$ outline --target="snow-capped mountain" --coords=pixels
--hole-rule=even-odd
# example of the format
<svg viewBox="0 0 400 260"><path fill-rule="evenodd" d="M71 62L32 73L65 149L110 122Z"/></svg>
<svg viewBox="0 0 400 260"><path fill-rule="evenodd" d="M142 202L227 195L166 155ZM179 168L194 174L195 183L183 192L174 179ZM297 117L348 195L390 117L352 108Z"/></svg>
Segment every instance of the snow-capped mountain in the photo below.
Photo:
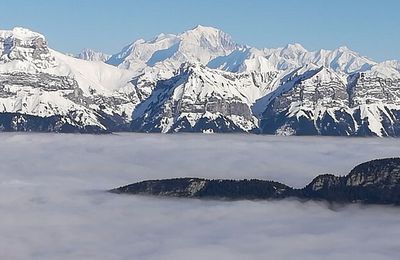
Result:
<svg viewBox="0 0 400 260"><path fill-rule="evenodd" d="M215 28L202 26L200 25L192 29L178 35L170 34L161 34L149 41L140 39L125 47L118 53L111 56L107 63L123 68L141 72L148 67L153 67L157 70L167 70L172 71L178 69L182 63L187 62L206 64L211 60L219 56L223 56L228 54L239 47L231 38L229 35Z"/></svg>
<svg viewBox="0 0 400 260"><path fill-rule="evenodd" d="M87 49L83 49L79 54L73 56L77 57L76 58L85 60L90 61L98 61L105 62L112 56L101 52L97 52L93 50L89 49L85 48Z"/></svg>
<svg viewBox="0 0 400 260"><path fill-rule="evenodd" d="M362 135L395 136L400 135L400 86L399 73L390 75L391 77L381 77L388 74L386 70L381 71L381 65L374 65L369 71L355 73L345 77L332 69L324 67L302 68L289 75L276 90L263 98L267 107L260 117L260 128L263 133L290 135Z"/></svg>
<svg viewBox="0 0 400 260"><path fill-rule="evenodd" d="M239 74L209 69L202 65L196 64L184 63L172 78L158 81L150 96L137 106L133 115L132 129L136 131L157 132L228 132L242 131L251 132L258 130L258 119L253 115L251 108L258 98L271 91L273 81L276 73L258 73L254 72Z"/></svg>
<svg viewBox="0 0 400 260"><path fill-rule="evenodd" d="M253 71L292 70L310 64L327 67L339 72L350 73L367 70L377 63L372 61L345 47L341 47L334 50L307 51L304 47L299 44L289 44L282 48L260 50L252 47L247 47L238 49L226 56L221 56L209 62L208 65L211 68L227 70L234 72Z"/></svg>
<svg viewBox="0 0 400 260"><path fill-rule="evenodd" d="M129 81L131 77L131 72L119 69L104 63L90 62L68 56L48 48L46 40L43 35L21 28L16 28L9 31L0 31L0 111L7 116L0 123L0 128L7 130L16 129L20 130L79 131L109 131L113 124L125 124L124 120L129 120L136 102L135 97L129 89ZM48 123L37 126L31 124L30 121L40 121L41 118Z"/></svg>
<svg viewBox="0 0 400 260"><path fill-rule="evenodd" d="M0 129L30 131L69 131L92 132L123 131L159 132L250 132L271 134L356 135L400 136L400 61L390 61L377 63L345 47L332 50L309 51L299 44L289 44L283 48L259 49L235 43L229 35L212 27L198 26L180 34L161 34L151 40L138 40L125 47L118 53L110 56L87 49L75 57L63 54L49 48L45 36L23 28L0 31Z"/></svg>

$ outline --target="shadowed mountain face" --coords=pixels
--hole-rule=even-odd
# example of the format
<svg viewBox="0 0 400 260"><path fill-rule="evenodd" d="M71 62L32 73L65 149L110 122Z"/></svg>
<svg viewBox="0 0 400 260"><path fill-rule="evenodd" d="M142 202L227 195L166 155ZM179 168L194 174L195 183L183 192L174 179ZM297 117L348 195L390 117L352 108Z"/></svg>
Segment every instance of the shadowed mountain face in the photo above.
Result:
<svg viewBox="0 0 400 260"><path fill-rule="evenodd" d="M5 131L10 132L14 131L33 132L51 132L74 133L80 133L103 134L110 133L110 131L91 125L80 125L79 122L75 121L71 119L73 115L63 116L55 116L43 117L23 114L17 113L0 113L0 131Z"/></svg>
<svg viewBox="0 0 400 260"><path fill-rule="evenodd" d="M111 190L111 192L120 194L124 193L129 194L134 194L192 198L228 199L232 200L251 199L279 199L293 197L302 199L321 200L332 202L348 203L357 202L377 204L400 204L400 158L390 158L370 161L357 166L347 175L342 177L326 174L317 176L312 182L302 189L295 189L277 182L253 179L251 180L212 180L196 178L183 178L159 180L151 180L136 183Z"/></svg>
<svg viewBox="0 0 400 260"><path fill-rule="evenodd" d="M392 159L387 159L375 160L364 163L357 166L347 175L343 177L339 177L332 175L321 175L317 177L308 185L303 190L303 195L308 198L318 198L330 201L347 202L359 201L368 203L391 204L389 203L400 204L400 158L394 158Z"/></svg>
<svg viewBox="0 0 400 260"><path fill-rule="evenodd" d="M163 196L184 197L195 198L215 198L238 199L257 199L280 198L286 197L293 194L293 189L283 184L277 182L258 180L211 180L196 178L179 178L175 179L157 180L144 181L115 189L111 191L115 193L144 194Z"/></svg>

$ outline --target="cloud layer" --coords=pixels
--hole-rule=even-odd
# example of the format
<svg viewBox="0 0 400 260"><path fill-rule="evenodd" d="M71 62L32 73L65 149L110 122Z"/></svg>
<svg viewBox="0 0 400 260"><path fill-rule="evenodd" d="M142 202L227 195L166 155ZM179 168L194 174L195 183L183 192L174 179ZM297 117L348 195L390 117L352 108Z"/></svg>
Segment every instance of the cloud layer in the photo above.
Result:
<svg viewBox="0 0 400 260"><path fill-rule="evenodd" d="M2 134L0 141L0 259L164 259L289 259L337 259L341 258L362 259L396 259L399 253L400 223L398 216L400 209L374 206L363 207L358 205L329 207L323 203L290 201L249 201L229 202L165 199L107 194L103 190L145 179L193 176L212 178L257 178L277 180L300 188L318 173L347 174L355 164L376 158L399 156L400 139L253 136L249 135L154 135L130 134L99 136L84 135Z"/></svg>

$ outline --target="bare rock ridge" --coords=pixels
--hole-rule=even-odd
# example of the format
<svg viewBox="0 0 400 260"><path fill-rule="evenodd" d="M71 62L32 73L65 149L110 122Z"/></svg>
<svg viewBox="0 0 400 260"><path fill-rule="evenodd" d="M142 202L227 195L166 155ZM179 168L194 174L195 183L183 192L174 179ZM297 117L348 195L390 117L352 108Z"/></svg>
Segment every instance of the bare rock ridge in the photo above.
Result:
<svg viewBox="0 0 400 260"><path fill-rule="evenodd" d="M329 202L348 203L352 203L357 202L375 204L393 204L400 205L400 158L388 158L369 161L356 166L348 175L341 177L329 174L319 175L312 182L302 189L295 189L281 183L269 181L253 179L249 180L213 180L197 178L182 178L159 180L150 180L136 183L110 190L111 193L126 194L132 194L175 197L217 199L237 200L248 199L280 199L292 197L304 200L324 200Z"/></svg>

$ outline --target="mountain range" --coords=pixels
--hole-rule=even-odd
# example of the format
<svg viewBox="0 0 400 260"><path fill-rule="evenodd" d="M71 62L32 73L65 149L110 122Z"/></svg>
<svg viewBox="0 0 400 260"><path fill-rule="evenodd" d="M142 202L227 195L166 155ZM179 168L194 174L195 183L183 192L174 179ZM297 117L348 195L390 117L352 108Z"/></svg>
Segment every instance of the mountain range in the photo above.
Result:
<svg viewBox="0 0 400 260"><path fill-rule="evenodd" d="M285 135L391 136L400 136L400 61L376 62L345 47L329 50L308 51L299 44L289 44L285 47L260 49L236 43L229 35L218 29L201 25L180 34L161 34L150 40L137 40L121 49L118 53L111 55L87 49L76 55L67 55L50 48L45 37L40 34L24 28L0 31L0 131L29 131L102 133L124 131L173 133L178 132L240 132Z"/></svg>

